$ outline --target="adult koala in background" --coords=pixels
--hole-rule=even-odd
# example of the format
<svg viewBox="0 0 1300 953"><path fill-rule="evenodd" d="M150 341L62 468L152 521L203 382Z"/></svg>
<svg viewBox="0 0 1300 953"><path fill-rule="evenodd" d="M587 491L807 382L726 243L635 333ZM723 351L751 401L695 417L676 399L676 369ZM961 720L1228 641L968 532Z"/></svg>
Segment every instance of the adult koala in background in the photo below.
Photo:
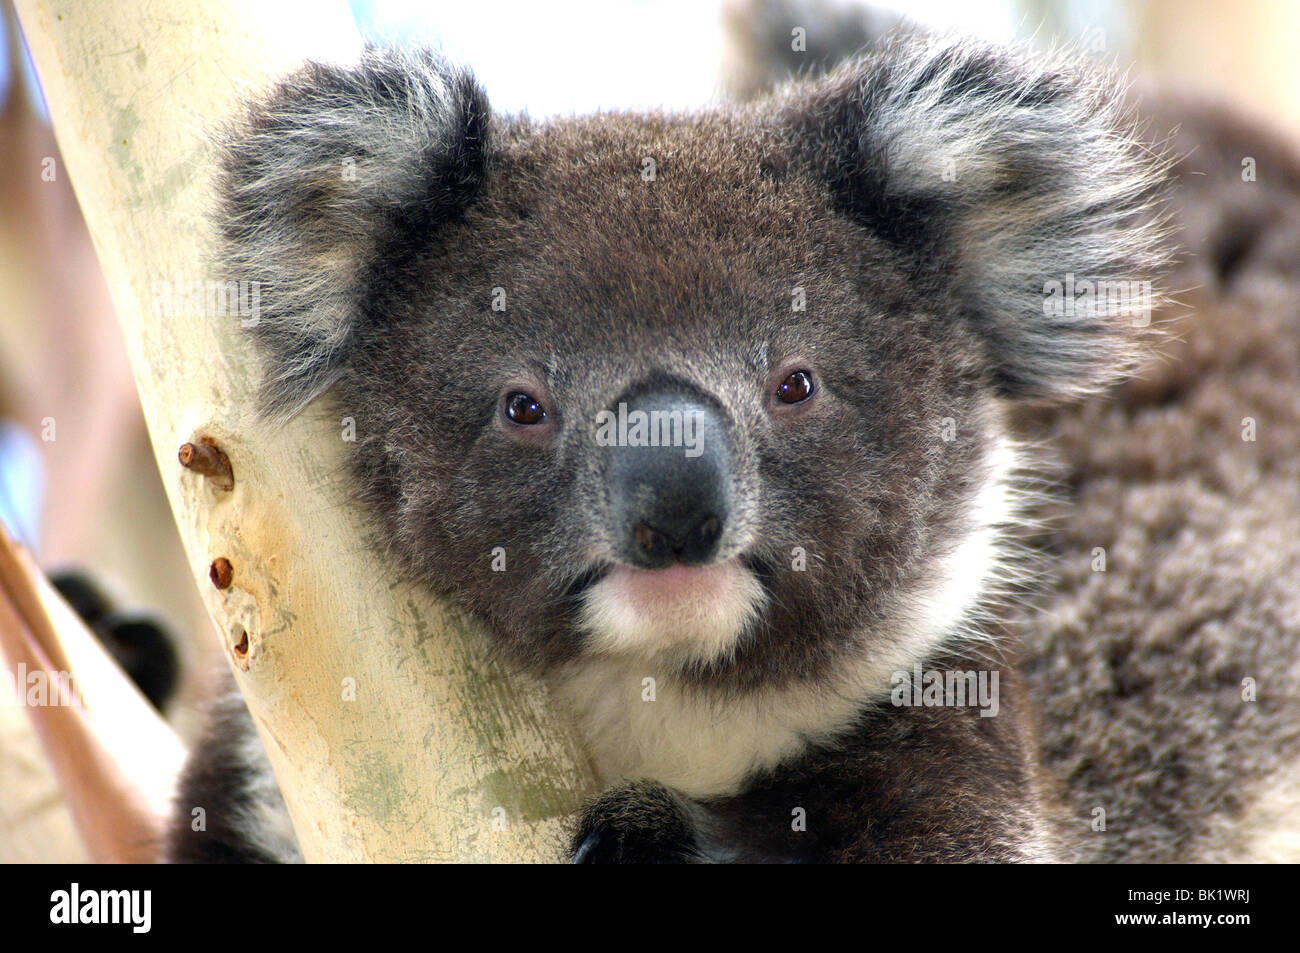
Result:
<svg viewBox="0 0 1300 953"><path fill-rule="evenodd" d="M1136 137L1110 78L1068 60L945 39L901 41L753 103L683 115L615 114L542 123L494 115L471 75L425 53L369 52L356 68L306 67L257 104L226 151L221 216L229 278L261 281L263 314L255 333L265 366L265 410L281 415L324 393L358 421L354 475L379 534L404 571L481 619L505 660L540 673L574 713L607 790L579 818L572 848L580 861L751 861L1038 860L1075 855L1069 834L1088 820L1060 816L1033 732L1034 706L993 609L1016 583L1020 558L1010 537L1032 483L1010 421L1018 406L1074 399L1112 384L1138 357L1151 296L1076 298L1053 310L1047 288L1072 280L1122 281L1148 290L1166 256L1152 208L1162 182L1162 164ZM170 852L174 859L289 860L296 854L286 817L242 706L223 703L183 780ZM684 441L664 447L601 439L600 421L639 413L682 422ZM967 673L993 694L961 703L924 692L932 673ZM209 805L208 830L190 831L189 806ZM656 703L641 701L644 678L656 679ZM508 572L492 572L497 547L508 552Z"/></svg>

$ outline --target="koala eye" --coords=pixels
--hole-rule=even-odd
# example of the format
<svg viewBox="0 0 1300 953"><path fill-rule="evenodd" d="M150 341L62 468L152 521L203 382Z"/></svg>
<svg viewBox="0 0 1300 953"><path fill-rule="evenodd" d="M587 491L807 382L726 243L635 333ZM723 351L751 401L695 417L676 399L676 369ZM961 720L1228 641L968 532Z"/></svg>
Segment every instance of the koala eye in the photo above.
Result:
<svg viewBox="0 0 1300 953"><path fill-rule="evenodd" d="M814 386L811 374L805 370L797 370L790 373L777 388L774 394L774 398L777 402L788 405L797 404L809 398L814 393Z"/></svg>
<svg viewBox="0 0 1300 953"><path fill-rule="evenodd" d="M506 396L504 408L507 418L514 423L523 426L531 426L541 424L547 417L546 412L540 403L533 396L521 391L515 391Z"/></svg>

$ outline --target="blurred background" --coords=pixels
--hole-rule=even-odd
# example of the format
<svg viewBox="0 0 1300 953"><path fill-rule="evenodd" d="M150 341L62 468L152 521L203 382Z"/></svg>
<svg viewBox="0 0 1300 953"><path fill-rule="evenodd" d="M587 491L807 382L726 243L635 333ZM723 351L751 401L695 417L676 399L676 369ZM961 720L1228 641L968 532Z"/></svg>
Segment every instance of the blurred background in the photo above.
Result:
<svg viewBox="0 0 1300 953"><path fill-rule="evenodd" d="M970 33L994 40L1023 39L1036 44L1074 43L1090 56L1187 90L1201 89L1294 134L1300 131L1300 5L1289 0L935 0L862 4L821 0L782 3L754 0L581 0L545 3L481 0L473 4L402 0L353 0L351 7L361 32L373 42L430 43L473 67L497 111L526 111L536 117L602 109L651 108L686 109L723 98L755 96L791 70L814 71L819 60L838 55L908 20L924 28ZM0 392L0 518L50 573L71 567L94 579L119 605L155 614L181 636L182 690L168 713L184 735L189 728L203 670L219 663L216 640L202 611L154 463L112 305L56 145L11 9L0 0ZM0 680L0 861L75 858L67 823L26 723ZM806 51L791 50L792 28L806 29Z"/></svg>

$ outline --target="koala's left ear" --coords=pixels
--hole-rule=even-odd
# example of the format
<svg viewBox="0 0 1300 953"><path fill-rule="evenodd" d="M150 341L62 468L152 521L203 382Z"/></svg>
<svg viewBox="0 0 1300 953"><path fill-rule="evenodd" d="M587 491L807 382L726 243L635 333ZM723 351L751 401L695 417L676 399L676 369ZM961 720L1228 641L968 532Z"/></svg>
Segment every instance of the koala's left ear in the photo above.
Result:
<svg viewBox="0 0 1300 953"><path fill-rule="evenodd" d="M293 412L330 385L347 360L356 323L365 319L369 284L374 275L401 268L440 226L460 215L477 194L485 173L489 112L486 97L471 75L427 51L371 50L352 68L311 64L279 84L228 132L218 183L222 280L258 282L260 312L252 329L263 361L262 412L283 416Z"/></svg>
<svg viewBox="0 0 1300 953"><path fill-rule="evenodd" d="M911 261L919 292L933 307L954 307L982 338L1000 392L1012 397L1058 397L1092 389L1115 378L1130 362L1133 341L1155 302L1151 284L1166 260L1161 222L1153 210L1161 198L1165 162L1140 143L1123 106L1123 89L1105 72L1059 56L987 47L970 41L904 39L806 86L794 86L778 104L778 122L791 138L790 149L816 180L826 183L843 212L899 250Z"/></svg>

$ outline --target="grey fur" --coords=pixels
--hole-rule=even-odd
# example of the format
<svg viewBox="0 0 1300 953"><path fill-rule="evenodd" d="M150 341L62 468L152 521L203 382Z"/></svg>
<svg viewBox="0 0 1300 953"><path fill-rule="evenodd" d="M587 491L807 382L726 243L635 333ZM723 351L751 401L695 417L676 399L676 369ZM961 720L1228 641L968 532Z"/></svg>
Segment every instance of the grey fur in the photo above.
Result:
<svg viewBox="0 0 1300 953"><path fill-rule="evenodd" d="M1047 318L1043 312L1045 286L1054 279L1149 280L1165 265L1167 247L1160 217L1152 213L1161 197L1162 159L1138 137L1119 82L1107 73L1058 54L1021 54L1019 58L956 38L908 38L882 44L865 62L847 62L794 98L793 109L804 147L837 189L840 202L914 255L920 294L944 294L956 314L972 322L992 351L1003 390L1013 396L1068 396L1111 383L1132 369L1134 331L1151 318L1127 309L1136 301L1099 301L1081 313Z"/></svg>
<svg viewBox="0 0 1300 953"><path fill-rule="evenodd" d="M384 548L405 572L480 618L503 658L541 673L572 706L612 790L585 813L576 844L583 860L749 860L1046 859L1084 854L1035 749L1033 708L993 618L1017 568L1009 529L1032 504L1013 438L1043 434L1012 428L1006 403L1082 397L1109 386L1141 356L1145 333L1130 300L1052 316L1042 307L1049 281L1157 278L1167 259L1159 202L1167 163L1135 127L1115 78L1072 60L966 42L909 38L752 103L683 116L614 114L546 123L492 116L470 77L431 56L374 52L354 71L312 66L254 105L226 151L224 225L231 279L264 280L258 346L267 364L266 408L281 413L322 391L359 424L354 473ZM736 500L721 559L735 555L766 595L751 619L707 645L657 644L624 653L607 617L591 610L616 562L605 461L590 436L596 413L645 387L669 387L719 409L729 433L729 498ZM887 705L889 673L916 663L997 669L1003 676L1005 707L992 726L958 711L904 711ZM813 370L817 397L795 416L774 416L767 401L773 373L793 365ZM523 435L501 422L499 407L513 387L535 392L548 408L548 429ZM652 674L665 692L652 722L626 692ZM790 838L789 805L812 805L817 836ZM333 176L348 156L358 156L356 183ZM507 551L509 572L491 571L496 547ZM506 290L506 311L492 309L494 288ZM795 549L806 552L806 570L790 567ZM790 306L797 286L808 310Z"/></svg>
<svg viewBox="0 0 1300 953"><path fill-rule="evenodd" d="M371 264L384 258L386 237L403 226L413 207L435 216L454 211L477 186L465 156L477 149L475 126L487 106L471 77L431 53L390 50L382 54L370 50L354 70L311 65L279 86L274 94L228 133L219 218L222 236L221 265L229 279L261 282L265 307L255 331L265 363L263 398L268 413L288 414L331 385L352 342L351 333L363 307Z"/></svg>

